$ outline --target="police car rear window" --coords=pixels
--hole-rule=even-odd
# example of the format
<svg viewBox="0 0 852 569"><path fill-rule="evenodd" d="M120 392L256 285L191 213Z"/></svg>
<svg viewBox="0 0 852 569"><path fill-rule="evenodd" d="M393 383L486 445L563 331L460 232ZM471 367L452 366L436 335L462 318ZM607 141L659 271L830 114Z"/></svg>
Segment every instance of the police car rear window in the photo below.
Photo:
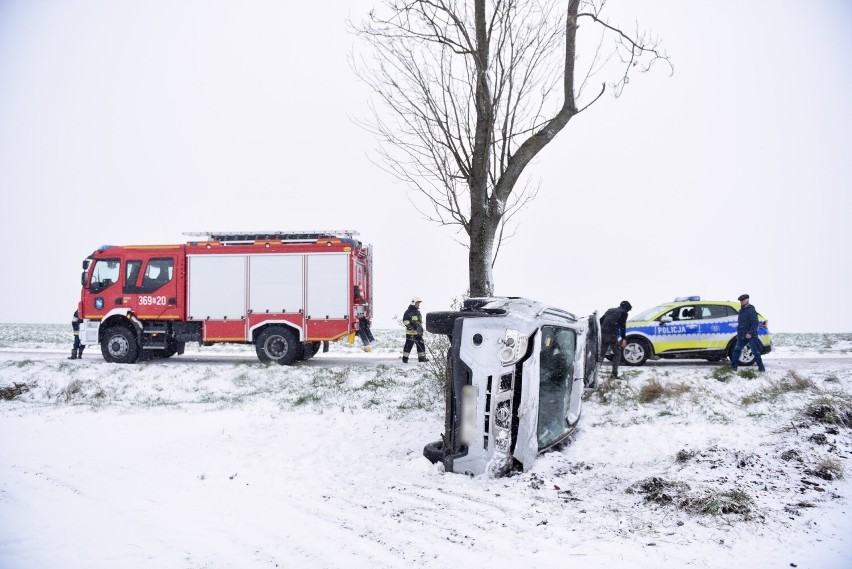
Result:
<svg viewBox="0 0 852 569"><path fill-rule="evenodd" d="M731 307L723 305L707 305L701 307L702 317L704 319L719 318L724 318L736 315L736 311Z"/></svg>

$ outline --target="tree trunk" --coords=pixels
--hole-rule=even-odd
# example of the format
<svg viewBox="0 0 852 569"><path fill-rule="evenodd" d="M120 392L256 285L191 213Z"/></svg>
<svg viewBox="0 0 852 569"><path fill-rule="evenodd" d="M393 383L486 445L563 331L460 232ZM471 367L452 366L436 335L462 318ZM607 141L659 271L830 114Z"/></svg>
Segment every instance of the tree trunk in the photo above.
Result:
<svg viewBox="0 0 852 569"><path fill-rule="evenodd" d="M481 297L492 296L494 292L493 263L493 253L497 224L485 214L472 215L471 224L469 258L469 275L470 297Z"/></svg>

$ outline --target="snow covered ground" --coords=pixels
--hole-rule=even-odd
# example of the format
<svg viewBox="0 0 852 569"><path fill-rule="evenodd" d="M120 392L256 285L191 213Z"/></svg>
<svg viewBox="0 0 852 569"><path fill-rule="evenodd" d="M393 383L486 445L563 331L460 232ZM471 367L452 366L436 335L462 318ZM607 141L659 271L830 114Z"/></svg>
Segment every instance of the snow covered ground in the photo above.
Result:
<svg viewBox="0 0 852 569"><path fill-rule="evenodd" d="M133 365L107 364L92 346L81 361L66 361L70 346L69 326L0 325L0 389L9 399L0 399L0 569L144 568L507 567L777 567L852 568L852 334L778 334L765 374L754 377L749 369L734 375L706 362L654 362L641 368L626 368L626 380L605 383L597 392L588 391L579 428L568 445L540 457L532 470L499 480L446 474L422 457L422 447L442 433L443 402L437 385L421 365L400 363L401 333L378 331L384 345L370 355L344 344L292 368L258 363L250 346L191 348L181 357Z"/></svg>

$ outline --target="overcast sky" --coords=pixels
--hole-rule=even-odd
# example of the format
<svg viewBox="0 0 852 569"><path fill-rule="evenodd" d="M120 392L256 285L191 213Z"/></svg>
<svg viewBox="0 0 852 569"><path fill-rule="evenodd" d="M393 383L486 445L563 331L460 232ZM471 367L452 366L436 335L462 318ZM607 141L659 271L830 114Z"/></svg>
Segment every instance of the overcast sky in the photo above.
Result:
<svg viewBox="0 0 852 569"><path fill-rule="evenodd" d="M80 261L102 244L180 243L185 231L355 229L374 247L375 327L392 328L414 294L424 297L423 310L442 310L467 289L466 253L449 229L432 226L413 210L407 190L369 161L376 142L352 120L366 117L369 92L355 78L346 58L358 40L346 32L346 17L359 21L376 2L364 0L317 2L252 1L0 0L0 249L4 268L0 280L0 322L67 322L79 298ZM852 205L852 3L843 0L686 2L609 0L612 22L651 29L660 36L676 68L672 77L665 67L634 77L621 99L608 96L573 120L530 167L542 186L537 199L518 217L518 234L504 246L495 270L496 294L526 296L583 314L629 299L637 311L688 293L729 300L746 291L775 332L852 332L850 220Z"/></svg>

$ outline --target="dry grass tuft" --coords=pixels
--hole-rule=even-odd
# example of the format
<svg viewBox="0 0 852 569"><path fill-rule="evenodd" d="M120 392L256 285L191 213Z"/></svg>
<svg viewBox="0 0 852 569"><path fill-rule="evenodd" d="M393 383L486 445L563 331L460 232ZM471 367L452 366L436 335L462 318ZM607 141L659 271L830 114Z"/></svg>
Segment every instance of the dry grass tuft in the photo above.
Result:
<svg viewBox="0 0 852 569"><path fill-rule="evenodd" d="M836 480L845 478L845 466L838 459L832 458L824 458L815 468L807 472L817 476L825 480Z"/></svg>
<svg viewBox="0 0 852 569"><path fill-rule="evenodd" d="M644 385L640 390L638 398L641 403L648 403L656 401L663 398L677 397L691 390L690 386L680 383L671 383L664 385L660 383L658 379L654 378Z"/></svg>
<svg viewBox="0 0 852 569"><path fill-rule="evenodd" d="M848 428L852 428L852 401L848 396L844 395L832 394L817 399L811 402L805 409L804 414L809 418L815 422L842 426Z"/></svg>
<svg viewBox="0 0 852 569"><path fill-rule="evenodd" d="M770 381L768 385L760 389L751 395L744 397L741 402L745 405L749 405L760 402L767 401L774 401L788 393L801 392L809 390L814 391L819 391L815 383L810 379L802 376L794 370L790 370L783 379Z"/></svg>
<svg viewBox="0 0 852 569"><path fill-rule="evenodd" d="M11 400L17 397L27 391L29 391L29 387L25 384L21 383L13 383L13 385L1 388L0 389L0 399L5 400Z"/></svg>

